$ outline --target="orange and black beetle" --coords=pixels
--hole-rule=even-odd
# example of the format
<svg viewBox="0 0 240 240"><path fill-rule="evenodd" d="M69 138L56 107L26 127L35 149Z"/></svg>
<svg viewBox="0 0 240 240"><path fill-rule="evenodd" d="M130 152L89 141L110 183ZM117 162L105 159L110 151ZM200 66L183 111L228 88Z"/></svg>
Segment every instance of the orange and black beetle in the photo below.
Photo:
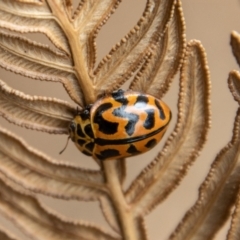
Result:
<svg viewBox="0 0 240 240"><path fill-rule="evenodd" d="M132 91L128 91L118 90L107 96L100 99L95 103L78 112L77 116L74 118L69 127L69 133L72 140L76 145L80 151L87 155L99 160L114 159L136 155L148 151L159 142L164 134L171 119L171 112L168 106L162 101L150 95Z"/></svg>

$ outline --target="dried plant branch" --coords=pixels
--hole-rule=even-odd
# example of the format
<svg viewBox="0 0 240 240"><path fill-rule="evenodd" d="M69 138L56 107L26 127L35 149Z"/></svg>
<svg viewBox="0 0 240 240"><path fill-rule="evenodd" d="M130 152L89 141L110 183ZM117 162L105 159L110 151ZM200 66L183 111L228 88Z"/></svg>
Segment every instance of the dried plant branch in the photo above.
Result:
<svg viewBox="0 0 240 240"><path fill-rule="evenodd" d="M146 238L145 232L142 227L141 220L139 219L135 219L135 218L131 209L130 205L128 205L125 199L121 185L117 176L117 172L118 170L115 165L114 161L104 161L103 164L103 168L106 179L106 183L109 190L109 195L110 195L114 210L118 214L116 215L118 224L120 227L120 232L123 239L141 240L145 240Z"/></svg>
<svg viewBox="0 0 240 240"><path fill-rule="evenodd" d="M116 212L118 212L118 223L119 221L122 236L126 239L137 239L137 233L133 230L135 229L133 216L132 216L130 211L128 211L128 207L124 197L123 192L120 186L121 186L119 179L117 176L117 170L115 166L114 165L114 161L104 161L103 163L104 171L108 188L110 192L114 206Z"/></svg>
<svg viewBox="0 0 240 240"><path fill-rule="evenodd" d="M87 64L84 59L83 48L83 44L85 41L81 42L79 41L79 37L80 31L84 31L84 29L80 28L76 29L76 27L72 24L72 20L67 13L65 8L64 7L64 6L60 0L48 0L48 4L52 12L53 16L55 16L58 20L62 30L64 31L68 39L74 64L74 69L76 73L77 79L82 91L86 93L85 98L86 105L95 102L96 98L94 94L94 90L92 86L92 81L89 74Z"/></svg>
<svg viewBox="0 0 240 240"><path fill-rule="evenodd" d="M103 196L105 197L100 198L100 207L104 217L105 217L105 219L111 228L116 232L120 234L121 232L120 226L119 225L119 221L118 217L116 213L116 209L115 209L113 204L111 200L111 197L107 197Z"/></svg>
<svg viewBox="0 0 240 240"><path fill-rule="evenodd" d="M119 159L119 161L116 161L116 167L118 170L117 172L119 180L122 186L124 182L127 174L126 171L127 171L126 168L126 160L122 158L123 159Z"/></svg>

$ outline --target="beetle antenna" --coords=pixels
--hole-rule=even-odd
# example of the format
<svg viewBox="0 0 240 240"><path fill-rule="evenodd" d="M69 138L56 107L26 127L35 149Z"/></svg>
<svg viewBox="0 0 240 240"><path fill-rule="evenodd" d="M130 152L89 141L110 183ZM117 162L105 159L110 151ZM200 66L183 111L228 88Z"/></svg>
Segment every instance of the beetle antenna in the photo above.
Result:
<svg viewBox="0 0 240 240"><path fill-rule="evenodd" d="M65 151L66 147L67 148L70 137L70 135L67 140L66 144L63 149L58 153L61 154Z"/></svg>

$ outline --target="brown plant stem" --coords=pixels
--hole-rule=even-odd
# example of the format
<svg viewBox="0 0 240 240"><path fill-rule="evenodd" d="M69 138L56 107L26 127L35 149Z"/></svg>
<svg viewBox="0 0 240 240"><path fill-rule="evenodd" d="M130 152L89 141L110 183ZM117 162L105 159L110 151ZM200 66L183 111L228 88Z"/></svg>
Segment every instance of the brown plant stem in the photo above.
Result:
<svg viewBox="0 0 240 240"><path fill-rule="evenodd" d="M104 161L102 167L103 165L103 170L105 175L107 186L109 190L111 197L113 205L117 214L122 236L124 240L137 240L137 231L135 222L129 205L126 203L124 195L122 190L121 183L118 177L116 165L116 164L113 162L118 160L113 160L109 161Z"/></svg>
<svg viewBox="0 0 240 240"><path fill-rule="evenodd" d="M79 38L81 29L79 28L75 28L73 23L69 17L63 4L57 0L49 0L48 3L51 9L53 14L56 18L57 21L68 38L68 40L71 50L73 58L74 64L74 69L76 73L80 87L85 94L84 95L85 99L85 103L86 105L94 103L96 100L96 94L94 94L93 82L92 81L88 73L88 68L87 70L86 62L83 56L82 50L82 46Z"/></svg>

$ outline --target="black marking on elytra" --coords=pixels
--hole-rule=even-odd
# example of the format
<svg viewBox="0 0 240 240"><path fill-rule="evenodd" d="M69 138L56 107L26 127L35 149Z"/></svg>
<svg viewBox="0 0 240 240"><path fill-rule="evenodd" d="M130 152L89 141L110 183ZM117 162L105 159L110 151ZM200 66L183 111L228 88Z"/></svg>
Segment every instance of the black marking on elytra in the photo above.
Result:
<svg viewBox="0 0 240 240"><path fill-rule="evenodd" d="M122 105L126 106L127 105L129 101L128 100L124 95L124 91L121 89L119 89L119 90L112 93L112 97L113 97L115 101L122 103Z"/></svg>
<svg viewBox="0 0 240 240"><path fill-rule="evenodd" d="M82 130L81 126L79 125L81 124L77 124L77 133L79 137L81 137L85 138L86 137Z"/></svg>
<svg viewBox="0 0 240 240"><path fill-rule="evenodd" d="M92 154L84 150L83 149L82 153L88 156L92 156Z"/></svg>
<svg viewBox="0 0 240 240"><path fill-rule="evenodd" d="M139 152L135 146L131 144L129 148L127 150L128 153L131 154L137 154L141 153L140 150Z"/></svg>
<svg viewBox="0 0 240 240"><path fill-rule="evenodd" d="M94 123L98 124L99 128L99 132L100 130L102 133L110 135L111 134L115 134L118 130L118 123L114 122L107 121L107 120L103 118L102 114L109 109L112 108L112 103L105 103L101 105L96 109L95 115L93 120L94 122Z"/></svg>
<svg viewBox="0 0 240 240"><path fill-rule="evenodd" d="M97 158L100 160L104 160L111 157L115 157L120 156L120 154L118 150L114 149L107 149L102 151L101 150L100 154L96 154Z"/></svg>
<svg viewBox="0 0 240 240"><path fill-rule="evenodd" d="M135 129L135 126L138 121L139 117L138 115L130 113L128 116L128 122L126 126L125 125L125 129L128 135L130 136L134 133Z"/></svg>
<svg viewBox="0 0 240 240"><path fill-rule="evenodd" d="M86 142L86 140L80 139L77 140L77 141L80 146L83 146Z"/></svg>
<svg viewBox="0 0 240 240"><path fill-rule="evenodd" d="M84 129L85 133L91 138L94 138L94 135L92 129L91 124L89 124L85 126Z"/></svg>
<svg viewBox="0 0 240 240"><path fill-rule="evenodd" d="M148 97L144 95L139 95L136 100L135 105L134 103L134 107L141 109L145 107L146 107L146 106L148 102Z"/></svg>
<svg viewBox="0 0 240 240"><path fill-rule="evenodd" d="M137 114L129 113L124 111L125 107L120 107L118 108L113 110L113 115L121 118L126 118L128 121L127 125L125 127L126 133L130 136L134 133L135 129L135 126L139 119L139 116Z"/></svg>
<svg viewBox="0 0 240 240"><path fill-rule="evenodd" d="M150 129L154 127L155 123L154 113L154 109L146 109L145 112L147 113L147 117L143 125L146 129Z"/></svg>
<svg viewBox="0 0 240 240"><path fill-rule="evenodd" d="M105 134L109 135L114 134L118 132L118 126L119 124L115 122L112 122L108 121L103 118L102 119L98 124L99 126L99 131L100 131Z"/></svg>
<svg viewBox="0 0 240 240"><path fill-rule="evenodd" d="M157 99L155 99L155 103L159 111L159 115L162 120L164 120L166 117L162 108L162 107Z"/></svg>
<svg viewBox="0 0 240 240"><path fill-rule="evenodd" d="M95 114L94 121L97 120L98 116L102 116L103 112L104 112L113 107L112 103L108 102L109 103L104 103L102 104L96 109Z"/></svg>
<svg viewBox="0 0 240 240"><path fill-rule="evenodd" d="M140 141L153 136L164 130L168 124L167 122L167 124L154 131L147 134L130 138L120 139L107 139L97 138L93 141L97 144L101 146L108 145L123 145L132 143Z"/></svg>
<svg viewBox="0 0 240 240"><path fill-rule="evenodd" d="M92 152L95 144L93 143L95 142L90 142L85 145L86 149L87 149L91 152Z"/></svg>
<svg viewBox="0 0 240 240"><path fill-rule="evenodd" d="M154 147L157 143L157 140L156 139L152 139L150 140L149 140L145 146L145 147L150 148Z"/></svg>

